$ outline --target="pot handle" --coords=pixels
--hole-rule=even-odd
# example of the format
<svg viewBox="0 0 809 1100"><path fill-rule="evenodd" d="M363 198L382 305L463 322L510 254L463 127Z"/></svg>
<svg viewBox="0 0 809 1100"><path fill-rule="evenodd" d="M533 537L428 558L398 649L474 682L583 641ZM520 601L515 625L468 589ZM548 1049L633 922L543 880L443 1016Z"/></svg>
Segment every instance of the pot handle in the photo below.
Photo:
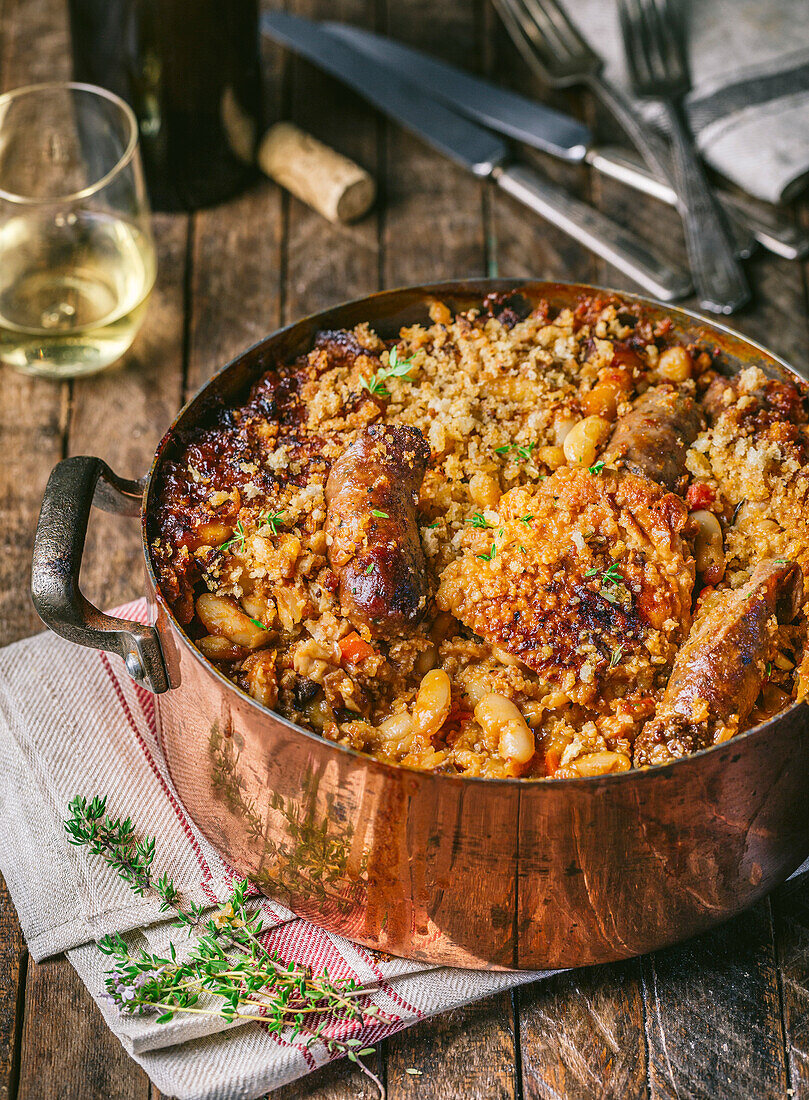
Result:
<svg viewBox="0 0 809 1100"><path fill-rule="evenodd" d="M156 694L168 691L169 684L157 632L154 627L106 615L86 600L79 588L79 577L90 512L93 504L108 512L131 516L140 515L142 486L139 482L118 478L99 457L79 456L60 461L52 471L45 491L35 537L31 587L33 603L40 617L51 630L72 642L118 654L123 658L129 676Z"/></svg>

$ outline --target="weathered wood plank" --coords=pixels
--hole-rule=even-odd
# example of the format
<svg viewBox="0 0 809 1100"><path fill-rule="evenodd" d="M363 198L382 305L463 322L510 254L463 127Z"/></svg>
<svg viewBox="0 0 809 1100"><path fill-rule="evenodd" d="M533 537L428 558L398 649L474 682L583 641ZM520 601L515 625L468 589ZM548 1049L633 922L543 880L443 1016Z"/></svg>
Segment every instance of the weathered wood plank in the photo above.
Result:
<svg viewBox="0 0 809 1100"><path fill-rule="evenodd" d="M793 1091L793 1096L801 1100L809 1095L809 882L805 881L799 883L786 885L773 895L772 902L779 971L789 1084Z"/></svg>
<svg viewBox="0 0 809 1100"><path fill-rule="evenodd" d="M483 215L483 184L424 144L392 124L385 128L386 138L384 185L385 203L382 230L382 280L385 287L486 274L486 245ZM473 69L479 66L481 50L471 4L456 3L433 4L428 0L411 0L406 4L388 4L385 31L395 38L447 60Z"/></svg>
<svg viewBox="0 0 809 1100"><path fill-rule="evenodd" d="M0 878L0 1100L12 1100L16 1095L19 1076L19 1061L22 1026L24 985L28 962L28 958L16 914L5 885Z"/></svg>
<svg viewBox="0 0 809 1100"><path fill-rule="evenodd" d="M112 1033L103 1025L97 1008L75 971L63 960L54 960L39 964L31 963L28 977L18 1100L40 1100L44 1097L55 1100L93 1100L114 1097L118 1100L148 1100L150 1087L147 1076L128 1056Z"/></svg>
<svg viewBox="0 0 809 1100"><path fill-rule="evenodd" d="M646 1058L641 999L639 995L639 962L633 961L566 974L522 988L517 995L519 1009L523 1096L528 1100L582 1100L595 1096L617 1100L638 1100L646 1096Z"/></svg>
<svg viewBox="0 0 809 1100"><path fill-rule="evenodd" d="M387 1046L387 1087L389 1100L455 1100L458 1096L470 1100L510 1100L518 1095L515 1047L514 1019L510 994L502 994L427 1020L389 1040Z"/></svg>
<svg viewBox="0 0 809 1100"><path fill-rule="evenodd" d="M784 1095L788 1086L786 1063L781 1031L779 993L768 902L762 902L756 908L708 934L642 959L646 1003L651 1097L732 1100L742 1095L755 1100Z"/></svg>

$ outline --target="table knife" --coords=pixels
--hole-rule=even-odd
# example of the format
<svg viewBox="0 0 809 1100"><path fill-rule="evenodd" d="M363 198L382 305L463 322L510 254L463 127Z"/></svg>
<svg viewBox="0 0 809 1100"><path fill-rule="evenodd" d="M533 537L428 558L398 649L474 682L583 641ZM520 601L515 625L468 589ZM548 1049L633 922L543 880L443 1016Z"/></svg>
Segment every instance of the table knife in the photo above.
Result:
<svg viewBox="0 0 809 1100"><path fill-rule="evenodd" d="M661 301L674 301L687 295L691 288L689 275L653 255L636 236L598 211L550 183L527 165L510 163L508 145L496 135L405 80L402 76L310 21L279 11L262 15L262 29L276 40L343 82L390 117L476 176L491 179L503 190L623 272Z"/></svg>
<svg viewBox="0 0 809 1100"><path fill-rule="evenodd" d="M586 162L601 173L674 206L678 200L670 185L651 173L640 159L618 147L594 145L588 129L571 117L393 40L365 29L338 22L326 22L319 25L329 33L355 46L376 61L403 74L422 89L473 120L549 154L569 160ZM717 193L733 218L744 224L763 247L785 258L798 259L809 255L809 233L793 224L768 204L718 189ZM750 254L741 238L736 244L740 255Z"/></svg>

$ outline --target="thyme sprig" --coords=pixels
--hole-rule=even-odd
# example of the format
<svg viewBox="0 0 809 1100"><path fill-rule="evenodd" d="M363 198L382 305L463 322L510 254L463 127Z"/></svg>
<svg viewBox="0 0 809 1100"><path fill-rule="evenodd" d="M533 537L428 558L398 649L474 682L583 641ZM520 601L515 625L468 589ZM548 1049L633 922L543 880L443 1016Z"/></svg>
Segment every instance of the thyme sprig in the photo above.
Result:
<svg viewBox="0 0 809 1100"><path fill-rule="evenodd" d="M69 803L70 816L64 823L71 844L86 847L113 868L138 896L154 891L161 900L161 912L175 911L175 926L193 935L190 948L180 956L173 942L164 956L141 949L134 954L119 933L104 936L97 945L113 962L105 980L106 992L122 1013L157 1016L157 1023L172 1020L176 1014L208 1015L228 1020L255 1020L272 1033L283 1033L288 1040L304 1034L308 1047L320 1042L328 1052L347 1056L375 1083L384 1099L384 1084L360 1059L375 1052L373 1046L365 1046L359 1038L335 1038L325 1030L336 1023L388 1022L379 1009L366 1001L368 993L352 979L331 979L326 969L316 974L307 967L285 960L262 944L263 922L258 912L250 909L247 880L237 883L228 901L208 916L201 905L185 904L173 881L165 873L157 878L152 868L155 852L155 837L138 840L131 818L115 819L106 815L106 799L77 797Z"/></svg>
<svg viewBox="0 0 809 1100"><path fill-rule="evenodd" d="M389 397L390 393L385 383L387 379L394 377L407 377L412 369L412 363L415 353L406 359L399 360L397 347L393 347L389 353L387 367L381 367L368 379L361 373L359 377L361 387L367 389L370 394L382 397Z"/></svg>

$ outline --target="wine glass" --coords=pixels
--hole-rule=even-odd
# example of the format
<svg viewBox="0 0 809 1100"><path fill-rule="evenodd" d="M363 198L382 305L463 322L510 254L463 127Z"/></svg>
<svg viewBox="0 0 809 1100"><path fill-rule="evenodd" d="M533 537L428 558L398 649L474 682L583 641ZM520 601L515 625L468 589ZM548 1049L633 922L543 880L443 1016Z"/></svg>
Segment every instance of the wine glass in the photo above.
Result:
<svg viewBox="0 0 809 1100"><path fill-rule="evenodd" d="M116 95L97 86L54 81L20 88L0 96L0 361L27 374L60 379L97 372L115 361L128 349L142 321L157 272L148 201L139 154L137 121L130 107Z"/></svg>

